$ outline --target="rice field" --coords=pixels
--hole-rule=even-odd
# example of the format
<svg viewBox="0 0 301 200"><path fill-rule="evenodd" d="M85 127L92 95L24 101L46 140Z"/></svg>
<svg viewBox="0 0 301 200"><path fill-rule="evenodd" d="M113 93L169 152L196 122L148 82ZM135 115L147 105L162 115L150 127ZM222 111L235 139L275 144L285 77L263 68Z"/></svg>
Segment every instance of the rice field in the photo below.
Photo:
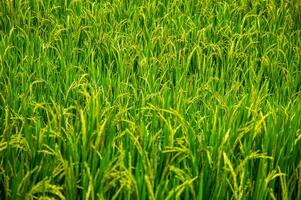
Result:
<svg viewBox="0 0 301 200"><path fill-rule="evenodd" d="M139 1L119 0L21 0L1 0L0 5L0 199L50 200L101 199L165 199L169 200L246 199L301 199L301 0L143 0Z"/></svg>

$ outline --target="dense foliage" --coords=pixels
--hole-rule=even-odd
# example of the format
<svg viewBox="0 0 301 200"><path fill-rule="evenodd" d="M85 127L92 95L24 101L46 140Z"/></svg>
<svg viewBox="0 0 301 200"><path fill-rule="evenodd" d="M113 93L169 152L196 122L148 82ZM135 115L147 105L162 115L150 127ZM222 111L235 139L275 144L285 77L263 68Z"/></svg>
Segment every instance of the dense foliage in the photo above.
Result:
<svg viewBox="0 0 301 200"><path fill-rule="evenodd" d="M301 13L300 0L185 0L105 0L24 0L20 1L2 0L0 4L0 199L212 199L301 199Z"/></svg>

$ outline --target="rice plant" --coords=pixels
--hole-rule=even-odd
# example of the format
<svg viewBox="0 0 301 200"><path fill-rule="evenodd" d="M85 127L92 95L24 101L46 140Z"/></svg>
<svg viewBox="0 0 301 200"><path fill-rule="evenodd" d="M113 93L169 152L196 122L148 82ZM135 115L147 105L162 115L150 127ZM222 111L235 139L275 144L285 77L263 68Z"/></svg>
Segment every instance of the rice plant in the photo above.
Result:
<svg viewBox="0 0 301 200"><path fill-rule="evenodd" d="M0 199L59 199L63 200L88 199L301 199L301 2L297 0L240 0L185 0L148 0L138 1L116 0L24 0L20 1L2 0L0 4Z"/></svg>

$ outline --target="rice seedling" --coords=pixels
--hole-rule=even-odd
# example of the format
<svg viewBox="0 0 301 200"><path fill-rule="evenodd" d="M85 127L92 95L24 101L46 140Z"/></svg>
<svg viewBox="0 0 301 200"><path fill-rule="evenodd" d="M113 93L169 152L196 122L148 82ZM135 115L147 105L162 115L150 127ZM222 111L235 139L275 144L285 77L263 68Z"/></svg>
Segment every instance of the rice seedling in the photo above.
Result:
<svg viewBox="0 0 301 200"><path fill-rule="evenodd" d="M301 199L301 52L300 1L276 0L259 1L181 0L159 0L129 1L123 0L83 1L79 0L51 1L28 0L18 1L2 0L0 4L0 199L237 199Z"/></svg>

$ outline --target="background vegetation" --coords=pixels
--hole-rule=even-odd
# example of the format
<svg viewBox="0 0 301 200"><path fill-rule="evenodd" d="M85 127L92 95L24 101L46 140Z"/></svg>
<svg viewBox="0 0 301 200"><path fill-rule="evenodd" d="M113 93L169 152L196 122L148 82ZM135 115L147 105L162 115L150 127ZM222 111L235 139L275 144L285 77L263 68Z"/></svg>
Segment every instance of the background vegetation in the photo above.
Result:
<svg viewBox="0 0 301 200"><path fill-rule="evenodd" d="M186 0L145 0L139 1L117 0L82 1L78 0L1 0L0 5L0 199L206 199L301 199L301 48L301 28L300 1L278 0L225 0Z"/></svg>

